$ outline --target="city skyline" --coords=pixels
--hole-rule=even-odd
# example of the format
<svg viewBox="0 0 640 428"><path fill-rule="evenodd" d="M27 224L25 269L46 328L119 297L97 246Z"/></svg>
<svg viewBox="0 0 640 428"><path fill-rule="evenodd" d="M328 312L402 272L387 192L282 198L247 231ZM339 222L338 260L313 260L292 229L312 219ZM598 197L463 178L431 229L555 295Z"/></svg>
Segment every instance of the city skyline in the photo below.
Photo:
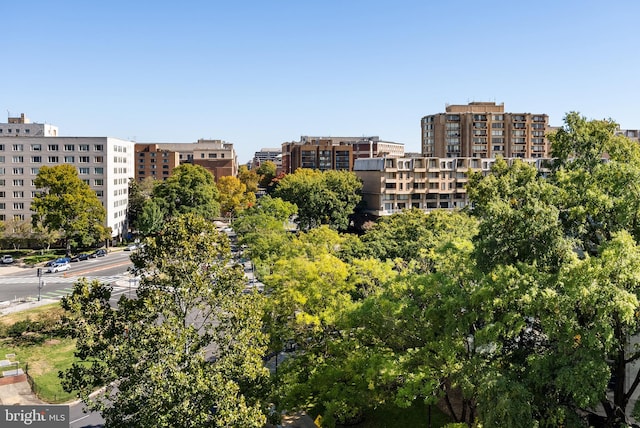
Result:
<svg viewBox="0 0 640 428"><path fill-rule="evenodd" d="M241 163L247 162L256 150L299 139L301 135L344 136L378 135L383 140L404 143L406 152L420 152L420 118L443 111L446 104L465 104L474 100L504 103L506 112L548 113L551 126L560 126L565 113L574 110L591 119L612 118L624 128L640 129L633 103L640 93L636 72L640 61L635 53L640 37L633 31L640 6L632 1L602 2L537 2L522 8L499 0L488 5L467 1L434 3L417 1L279 2L189 2L147 5L117 0L105 3L27 1L4 4L4 56L0 107L13 117L25 113L32 121L57 125L61 136L114 137L143 143L194 142L200 139L218 139L233 143Z"/></svg>

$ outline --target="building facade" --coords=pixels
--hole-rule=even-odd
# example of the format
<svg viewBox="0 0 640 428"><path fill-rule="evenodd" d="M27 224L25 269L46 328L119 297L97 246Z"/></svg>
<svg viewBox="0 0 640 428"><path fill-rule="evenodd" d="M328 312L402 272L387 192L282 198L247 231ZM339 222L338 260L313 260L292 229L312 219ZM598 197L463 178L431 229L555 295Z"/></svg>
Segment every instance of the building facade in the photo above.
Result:
<svg viewBox="0 0 640 428"><path fill-rule="evenodd" d="M170 176L176 166L180 166L180 153L170 150L160 148L158 144L145 144L135 143L135 176L137 181L141 181L148 177L152 177L153 179L164 180Z"/></svg>
<svg viewBox="0 0 640 428"><path fill-rule="evenodd" d="M353 171L355 159L376 157L382 155L399 157L404 155L404 145L399 143L380 141L378 136L366 137L320 137L302 136L299 142L282 143L282 170L286 173L293 173L299 168L304 168L322 170L340 170Z"/></svg>
<svg viewBox="0 0 640 428"><path fill-rule="evenodd" d="M470 204L465 187L472 172L480 172L484 175L489 175L496 158L441 158L427 157L405 158L386 158L360 159L355 162L354 172L363 182L362 194L363 200L367 204L366 212L377 217L391 215L407 209L416 208L426 212L438 209L461 209ZM532 164L544 174L547 170L547 159L530 158L518 160ZM506 159L510 165L516 158Z"/></svg>
<svg viewBox="0 0 640 428"><path fill-rule="evenodd" d="M0 137L53 137L58 136L58 127L48 124L33 123L22 113L20 117L9 117L7 123L0 123Z"/></svg>
<svg viewBox="0 0 640 428"><path fill-rule="evenodd" d="M106 226L111 228L113 237L122 236L127 230L128 184L130 179L134 177L133 159L134 155L134 143L109 137L31 137L0 138L0 220L5 221L11 219L30 221L32 213L30 209L33 199L37 192L34 182L41 166L54 166L62 164L70 164L78 169L79 177L93 189L107 211Z"/></svg>
<svg viewBox="0 0 640 428"><path fill-rule="evenodd" d="M547 114L515 113L504 112L504 105L491 102L473 102L466 105L446 105L445 112L426 116L421 119L421 139L422 155L429 157L462 157L495 158L499 156L506 158L542 158L549 157L550 148L546 136L549 130L548 118Z"/></svg>

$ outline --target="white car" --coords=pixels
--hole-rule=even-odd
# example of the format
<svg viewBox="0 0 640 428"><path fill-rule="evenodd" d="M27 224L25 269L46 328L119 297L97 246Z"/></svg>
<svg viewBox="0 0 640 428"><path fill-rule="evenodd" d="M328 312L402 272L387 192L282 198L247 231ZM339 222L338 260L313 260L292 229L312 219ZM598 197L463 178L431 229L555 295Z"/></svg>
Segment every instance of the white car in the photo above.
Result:
<svg viewBox="0 0 640 428"><path fill-rule="evenodd" d="M66 262L64 263L55 263L47 269L48 274L49 273L54 273L59 272L66 271L70 269L70 264Z"/></svg>
<svg viewBox="0 0 640 428"><path fill-rule="evenodd" d="M14 260L12 256L10 255L3 255L0 260L3 264L10 264L14 262Z"/></svg>

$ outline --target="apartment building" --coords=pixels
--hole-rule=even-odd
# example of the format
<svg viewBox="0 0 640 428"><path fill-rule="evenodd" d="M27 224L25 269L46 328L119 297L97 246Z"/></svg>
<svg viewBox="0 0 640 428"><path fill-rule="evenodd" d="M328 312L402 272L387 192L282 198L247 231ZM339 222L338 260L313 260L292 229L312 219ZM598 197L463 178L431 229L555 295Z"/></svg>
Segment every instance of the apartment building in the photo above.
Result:
<svg viewBox="0 0 640 428"><path fill-rule="evenodd" d="M233 144L219 140L209 140L201 139L194 143L165 143L137 144L136 146L138 161L137 166L151 165L154 164L146 160L152 158L150 150L155 151L157 159L158 153L167 153L167 157L173 157L173 153L177 153L178 164L189 163L203 166L213 174L216 180L223 176L237 176L238 168L238 159ZM163 160L162 174L158 173L159 167L156 167L156 175L152 174L153 168L149 170L142 168L136 168L136 180L140 180L150 175L160 179L166 179L165 170L169 170L169 176L171 169L171 161L168 162L169 168L164 168L165 164ZM153 145L153 149L149 148ZM139 161L143 158L143 162Z"/></svg>
<svg viewBox="0 0 640 428"><path fill-rule="evenodd" d="M167 149L160 148L159 144L145 144L135 143L135 176L137 181L141 181L148 177L152 177L153 179L164 180L168 178L172 173L174 168L180 165L180 153Z"/></svg>
<svg viewBox="0 0 640 428"><path fill-rule="evenodd" d="M18 117L8 117L8 123L0 123L0 137L54 137L58 135L58 127L49 124L33 123L23 113Z"/></svg>
<svg viewBox="0 0 640 428"><path fill-rule="evenodd" d="M462 157L495 158L499 156L505 158L544 158L549 156L550 148L546 135L549 131L548 116L544 114L520 113L505 113L504 105L491 102L472 102L466 105L447 105L444 112L426 116L421 119L421 135L422 155L429 157Z"/></svg>
<svg viewBox="0 0 640 428"><path fill-rule="evenodd" d="M282 148L263 148L259 151L255 151L253 159L248 163L249 169L254 169L259 167L263 163L267 161L273 162L279 172L282 168Z"/></svg>
<svg viewBox="0 0 640 428"><path fill-rule="evenodd" d="M381 141L378 136L364 137L331 137L301 136L300 142L288 142L282 144L282 170L286 173L292 173L299 168L305 168L321 170L343 170L352 171L356 159L377 157L382 155L400 157L404 155L404 145L400 143Z"/></svg>
<svg viewBox="0 0 640 428"><path fill-rule="evenodd" d="M359 159L355 161L354 172L363 182L362 197L367 206L366 212L377 217L391 215L406 209L415 208L428 212L437 209L461 209L470 204L465 187L472 172L480 172L484 175L488 175L496 159L471 157L449 158L420 157L412 158L385 158ZM548 159L535 158L517 159L532 164L541 172L548 172L547 163ZM507 158L506 160L510 165L517 158Z"/></svg>
<svg viewBox="0 0 640 428"><path fill-rule="evenodd" d="M79 177L93 189L105 208L107 214L106 225L111 228L113 237L122 236L127 230L128 182L134 175L133 163L134 143L109 137L6 137L0 138L0 220L4 221L10 219L31 220L31 203L37 192L34 181L41 167L68 164L77 166Z"/></svg>

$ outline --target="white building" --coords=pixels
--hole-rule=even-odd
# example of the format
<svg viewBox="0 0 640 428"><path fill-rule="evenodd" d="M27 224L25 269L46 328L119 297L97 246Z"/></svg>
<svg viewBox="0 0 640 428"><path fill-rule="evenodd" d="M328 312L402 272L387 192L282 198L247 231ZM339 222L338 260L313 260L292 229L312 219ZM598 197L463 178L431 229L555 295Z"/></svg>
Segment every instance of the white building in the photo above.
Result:
<svg viewBox="0 0 640 428"><path fill-rule="evenodd" d="M128 200L128 182L134 175L134 142L107 137L27 137L13 138L5 137L0 139L0 220L4 221L9 219L30 220L32 214L30 209L33 198L37 192L34 182L40 167L70 164L77 167L80 178L93 189L105 208L107 216L106 225L112 229L112 236L116 237L126 233L127 228L126 219Z"/></svg>
<svg viewBox="0 0 640 428"><path fill-rule="evenodd" d="M54 137L58 135L58 127L48 124L33 123L22 113L20 117L9 117L7 124L0 123L0 137L4 136L9 137Z"/></svg>

